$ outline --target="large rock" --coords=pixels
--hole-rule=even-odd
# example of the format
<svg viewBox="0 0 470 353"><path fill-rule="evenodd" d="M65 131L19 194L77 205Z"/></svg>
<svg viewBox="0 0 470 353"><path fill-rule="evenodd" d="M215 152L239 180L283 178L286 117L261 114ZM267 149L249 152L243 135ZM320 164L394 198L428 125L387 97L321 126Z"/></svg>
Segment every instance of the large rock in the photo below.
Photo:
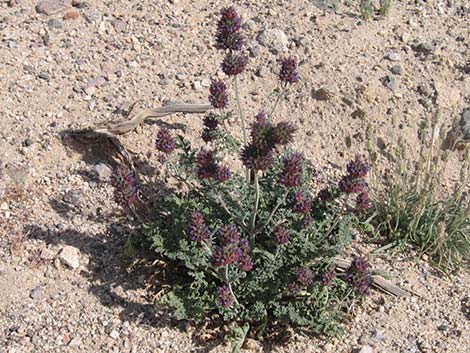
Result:
<svg viewBox="0 0 470 353"><path fill-rule="evenodd" d="M287 51L289 42L286 34L282 30L278 29L265 29L257 38L258 42L262 45L268 48L271 52L277 53Z"/></svg>
<svg viewBox="0 0 470 353"><path fill-rule="evenodd" d="M65 246L61 251L59 255L59 258L61 262L73 269L79 268L80 264L79 257L80 253L78 248L71 246Z"/></svg>
<svg viewBox="0 0 470 353"><path fill-rule="evenodd" d="M38 13L40 13L48 15L53 15L63 11L72 7L71 0L44 0L39 2L38 2L35 8Z"/></svg>

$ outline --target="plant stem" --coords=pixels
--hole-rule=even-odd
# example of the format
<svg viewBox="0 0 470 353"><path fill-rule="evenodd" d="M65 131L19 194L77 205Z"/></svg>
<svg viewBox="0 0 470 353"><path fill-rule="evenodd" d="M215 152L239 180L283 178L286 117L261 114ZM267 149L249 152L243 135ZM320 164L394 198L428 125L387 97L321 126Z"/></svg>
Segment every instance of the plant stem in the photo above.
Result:
<svg viewBox="0 0 470 353"><path fill-rule="evenodd" d="M287 189L282 197L278 202L274 208L269 216L267 221L264 224L258 231L261 231L268 226L272 219L274 215L278 209L285 201L289 192L289 190Z"/></svg>
<svg viewBox="0 0 470 353"><path fill-rule="evenodd" d="M251 235L251 243L252 247L254 245L255 235L256 218L257 218L259 203L260 195L259 178L258 171L254 171L254 175L255 195L255 203L253 209L251 227L250 233Z"/></svg>
<svg viewBox="0 0 470 353"><path fill-rule="evenodd" d="M285 85L281 86L281 88L279 94L271 111L268 117L271 118L272 118L275 111L281 99L282 98L284 97L287 85L286 83Z"/></svg>
<svg viewBox="0 0 470 353"><path fill-rule="evenodd" d="M243 111L241 105L240 97L238 87L238 76L235 76L234 80L234 84L236 99L238 111L242 126L243 140L244 145L248 144L247 143L246 123L245 120Z"/></svg>
<svg viewBox="0 0 470 353"><path fill-rule="evenodd" d="M234 301L238 307L239 304L240 305L234 293L229 279L228 272L228 265L225 265L225 280L232 296L233 296Z"/></svg>

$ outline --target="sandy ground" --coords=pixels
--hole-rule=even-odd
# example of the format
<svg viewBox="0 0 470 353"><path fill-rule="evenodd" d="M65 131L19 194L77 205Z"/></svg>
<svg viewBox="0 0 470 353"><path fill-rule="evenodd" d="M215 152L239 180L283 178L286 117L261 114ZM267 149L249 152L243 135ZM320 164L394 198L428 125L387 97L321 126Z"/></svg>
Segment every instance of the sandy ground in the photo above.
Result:
<svg viewBox="0 0 470 353"><path fill-rule="evenodd" d="M121 252L128 230L116 209L107 180L106 153L98 145L73 148L63 141L63 131L89 127L104 121L122 118L131 104L139 100L142 107L157 107L170 101L206 102L209 78L221 75L217 67L222 57L212 46L218 10L227 3L223 1L122 1L90 2L49 15L36 12L36 1L0 1L0 352L226 352L229 348L217 340L206 342L191 324L175 322L168 314L152 304L151 294L144 289L149 276L148 269L132 268ZM364 152L369 141L378 147L379 169L390 169L398 137L403 136L413 158L418 150L418 127L422 119L439 108L444 129L449 130L470 105L470 7L467 1L395 1L388 19L378 18L365 22L359 18L356 1L340 3L337 13L327 12L314 5L323 1L234 1L246 21L250 59L249 69L241 79L248 115L272 103L271 91L276 87L277 57L290 53L299 57L302 80L289 94L288 101L281 104L275 119L294 121L300 129L294 147L302 150L318 169L320 181L340 175L345 162L357 152ZM402 257L372 257L373 265L392 274L395 282L419 294L408 299L394 299L375 292L359 310L341 339L326 341L294 332L288 343L251 343L251 351L296 352L354 352L369 346L376 352L465 352L470 350L469 316L470 306L468 269L450 277L442 277L426 264ZM150 123L121 138L125 146L136 153L143 174L152 172L146 165L157 165L152 142L160 122ZM201 118L194 115L174 115L164 120L175 128L182 128L192 137L200 133ZM72 270L57 258L66 245L78 249L79 268ZM457 180L460 153L452 150L445 183ZM257 37L267 29L274 43L264 46ZM273 28L284 33L272 35Z"/></svg>

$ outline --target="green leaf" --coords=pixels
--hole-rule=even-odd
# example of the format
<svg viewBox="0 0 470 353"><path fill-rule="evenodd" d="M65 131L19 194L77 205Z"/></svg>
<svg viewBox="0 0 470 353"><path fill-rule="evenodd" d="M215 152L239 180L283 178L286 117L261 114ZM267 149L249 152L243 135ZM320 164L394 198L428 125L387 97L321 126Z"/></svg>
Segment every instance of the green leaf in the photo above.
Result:
<svg viewBox="0 0 470 353"><path fill-rule="evenodd" d="M131 238L129 237L126 242L124 246L124 255L127 257L135 257L137 254L137 250L133 244Z"/></svg>
<svg viewBox="0 0 470 353"><path fill-rule="evenodd" d="M232 344L231 342L232 353L239 353L245 341L247 333L248 333L250 326L248 323L246 323L240 326L236 324L236 325L232 327L232 339L231 337Z"/></svg>

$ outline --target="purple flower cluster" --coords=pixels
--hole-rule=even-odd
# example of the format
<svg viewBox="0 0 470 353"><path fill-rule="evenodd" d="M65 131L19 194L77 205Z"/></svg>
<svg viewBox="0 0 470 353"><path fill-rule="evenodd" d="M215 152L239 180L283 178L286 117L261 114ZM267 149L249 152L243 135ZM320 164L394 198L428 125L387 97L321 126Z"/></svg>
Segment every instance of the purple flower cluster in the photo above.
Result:
<svg viewBox="0 0 470 353"><path fill-rule="evenodd" d="M204 129L203 129L201 137L205 142L209 142L213 140L219 123L217 117L214 113L209 113L204 119L203 126L204 124Z"/></svg>
<svg viewBox="0 0 470 353"><path fill-rule="evenodd" d="M209 236L209 229L205 223L203 215L199 212L194 212L190 214L188 229L188 234L191 240L197 242L202 242L207 240Z"/></svg>
<svg viewBox="0 0 470 353"><path fill-rule="evenodd" d="M229 307L233 304L234 300L229 287L227 284L225 284L216 288L218 300L217 303L220 307L224 308L228 308Z"/></svg>
<svg viewBox="0 0 470 353"><path fill-rule="evenodd" d="M297 213L307 214L310 213L312 205L312 199L301 190L299 190L292 195L292 210Z"/></svg>
<svg viewBox="0 0 470 353"><path fill-rule="evenodd" d="M363 191L359 193L356 198L356 205L359 210L367 210L373 207L373 204L369 197L369 195L367 191Z"/></svg>
<svg viewBox="0 0 470 353"><path fill-rule="evenodd" d="M266 113L262 111L255 116L255 121L251 126L251 141L248 145L244 147L241 153L241 159L245 167L256 170L266 170L270 168L274 159L274 149L280 145L285 145L291 142L296 129L293 125L287 122L281 122L275 125L268 121Z"/></svg>
<svg viewBox="0 0 470 353"><path fill-rule="evenodd" d="M138 192L138 188L136 184L134 173L128 167L124 166L119 166L113 169L113 173L111 176L111 183L114 188L114 194L115 202L125 209L129 209L137 200Z"/></svg>
<svg viewBox="0 0 470 353"><path fill-rule="evenodd" d="M226 75L230 76L234 76L238 75L244 71L248 62L248 57L243 54L230 52L226 56L223 61L221 65L222 70Z"/></svg>
<svg viewBox="0 0 470 353"><path fill-rule="evenodd" d="M348 163L347 168L348 173L341 179L338 186L341 191L349 194L352 193L359 193L363 191L367 188L367 184L364 178L367 174L369 170L369 166L363 161L361 155L356 155L355 159Z"/></svg>
<svg viewBox="0 0 470 353"><path fill-rule="evenodd" d="M301 79L297 71L297 59L294 57L288 57L281 60L281 67L279 75L280 82L281 81L287 84L292 84L297 82Z"/></svg>
<svg viewBox="0 0 470 353"><path fill-rule="evenodd" d="M166 128L162 128L158 131L156 141L156 147L158 151L165 153L170 153L174 151L176 147L176 141L169 130Z"/></svg>
<svg viewBox="0 0 470 353"><path fill-rule="evenodd" d="M347 166L347 174L341 179L338 185L339 189L343 192L349 194L354 193L358 193L356 199L356 203L357 209L362 210L370 209L373 205L369 198L369 195L367 191L367 183L365 179L370 169L369 165L364 161L360 155L356 155L355 159L349 162Z"/></svg>
<svg viewBox="0 0 470 353"><path fill-rule="evenodd" d="M281 245L287 244L289 241L291 236L290 231L288 228L281 226L276 226L273 231L273 237L276 244Z"/></svg>
<svg viewBox="0 0 470 353"><path fill-rule="evenodd" d="M336 272L334 267L332 266L330 266L323 274L320 281L323 286L330 286L333 282L336 277Z"/></svg>
<svg viewBox="0 0 470 353"><path fill-rule="evenodd" d="M283 167L280 174L279 178L279 182L286 187L296 187L301 185L302 170L303 156L299 153L295 152L283 158Z"/></svg>
<svg viewBox="0 0 470 353"><path fill-rule="evenodd" d="M211 178L218 182L222 182L226 181L231 177L231 173L228 167L224 166L218 165L215 159L213 152L205 150L201 150L196 156L198 168L197 171L197 175L199 179L206 179Z"/></svg>
<svg viewBox="0 0 470 353"><path fill-rule="evenodd" d="M313 283L314 277L315 277L313 272L309 269L304 267L300 267L297 271L296 276L296 281L290 283L288 286L289 291L293 294L297 294L299 292L303 289L305 289L310 285Z"/></svg>
<svg viewBox="0 0 470 353"><path fill-rule="evenodd" d="M221 65L222 71L229 76L234 76L242 73L245 69L248 61L248 57L240 52L242 49L244 42L243 34L241 34L242 20L234 7L227 7L222 9L220 18L218 24L216 36L216 48L222 50L228 51Z"/></svg>
<svg viewBox="0 0 470 353"><path fill-rule="evenodd" d="M213 258L213 263L216 267L236 264L239 269L246 272L250 271L253 267L253 262L250 255L250 247L247 239L241 239L239 230L233 225L228 225L226 226L222 226L217 230L216 237L218 244L214 251Z"/></svg>
<svg viewBox="0 0 470 353"><path fill-rule="evenodd" d="M234 7L226 7L221 10L221 16L219 20L217 29L216 38L216 48L221 50L225 50L240 51L244 43L244 39L241 32L242 22L242 18L238 14Z"/></svg>
<svg viewBox="0 0 470 353"><path fill-rule="evenodd" d="M370 294L370 288L372 277L369 268L369 264L366 257L353 256L353 260L350 266L346 271L345 277L347 282L359 292L363 295L367 295Z"/></svg>
<svg viewBox="0 0 470 353"><path fill-rule="evenodd" d="M227 87L226 85L223 81L219 80L213 80L211 83L210 90L209 101L214 108L221 109L227 107L228 103L228 98Z"/></svg>

